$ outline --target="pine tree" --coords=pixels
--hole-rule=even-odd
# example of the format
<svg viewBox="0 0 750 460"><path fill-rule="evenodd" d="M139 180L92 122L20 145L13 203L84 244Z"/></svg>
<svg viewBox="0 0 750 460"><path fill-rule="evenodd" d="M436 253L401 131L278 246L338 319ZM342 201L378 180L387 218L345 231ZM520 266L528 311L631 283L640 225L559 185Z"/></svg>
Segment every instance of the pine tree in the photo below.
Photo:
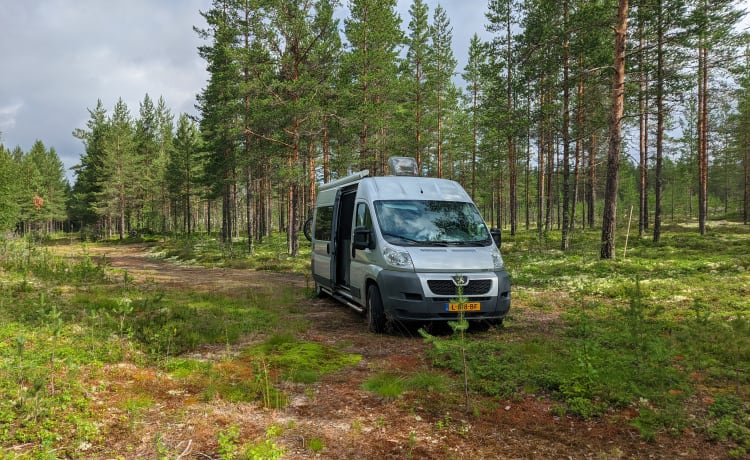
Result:
<svg viewBox="0 0 750 460"><path fill-rule="evenodd" d="M515 26L514 10L517 6L513 0L491 0L486 15L489 22L488 30L496 34L491 44L491 50L494 60L500 67L498 71L498 78L504 71L504 78L497 82L497 89L498 97L503 96L497 102L503 106L502 110L503 114L498 120L503 126L498 129L504 138L507 155L509 186L509 196L508 200L510 231L511 235L515 235L517 226L517 208L518 204L517 195L517 171L516 148L518 143L516 139L516 123L514 115L515 86L516 75L514 73L516 64L513 55L513 48L515 44L514 30Z"/></svg>
<svg viewBox="0 0 750 460"><path fill-rule="evenodd" d="M38 224L44 220L40 213L41 209L39 198L41 198L39 194L42 187L42 175L37 165L33 160L31 156L23 152L20 147L16 147L11 153L16 164L18 187L19 194L17 196L23 233L41 229ZM41 141L36 141L33 147L43 152L45 148Z"/></svg>
<svg viewBox="0 0 750 460"><path fill-rule="evenodd" d="M471 134L471 166L470 195L475 201L476 191L476 172L478 157L479 138L481 87L481 69L485 62L483 47L478 35L475 33L472 37L469 48L467 63L462 74L463 79L467 85L465 97L467 100L467 109L469 113Z"/></svg>
<svg viewBox="0 0 750 460"><path fill-rule="evenodd" d="M406 117L404 124L406 131L403 143L405 152L413 152L420 171L423 161L423 157L428 150L427 134L429 129L427 122L427 73L430 31L428 20L428 6L421 0L413 0L409 10L410 18L406 40L407 50L402 72L404 85L406 90L404 106Z"/></svg>
<svg viewBox="0 0 750 460"><path fill-rule="evenodd" d="M174 117L170 109L167 106L165 101L161 95L157 103L155 115L156 123L156 140L157 146L156 155L152 166L154 171L153 173L157 179L153 189L156 203L151 206L153 216L160 218L159 227L162 233L167 230L167 222L169 217L170 211L168 204L168 197L167 184L163 179L166 169L169 157L173 149L174 133ZM147 228L152 229L151 223L149 223Z"/></svg>
<svg viewBox="0 0 750 460"><path fill-rule="evenodd" d="M735 9L735 2L731 0L695 0L695 6L691 16L691 22L694 26L695 44L698 66L697 73L698 133L698 161L699 231L701 235L705 235L708 216L708 177L710 122L709 118L711 99L710 81L712 76L719 73L733 62L732 56L736 54L740 39L735 27L746 13Z"/></svg>
<svg viewBox="0 0 750 460"><path fill-rule="evenodd" d="M276 70L275 78L267 89L274 102L265 106L276 115L277 135L272 138L263 135L264 140L272 142L284 148L284 175L288 190L289 205L287 241L289 255L297 255L299 251L299 231L301 227L301 196L304 184L308 177L306 173L309 157L305 146L312 147L315 135L321 126L321 109L320 86L326 86L331 70L327 56L338 45L332 39L338 24L333 19L333 8L329 1L307 0L293 5L281 0L268 3L266 13L267 21L259 21L259 34L267 42L272 68Z"/></svg>
<svg viewBox="0 0 750 460"><path fill-rule="evenodd" d="M37 201L38 206L35 210L36 219L44 223L46 232L54 232L58 224L66 220L67 216L66 208L67 190L68 186L63 164L53 147L47 149L41 141L36 141L27 155L28 159L36 168L40 175L37 188L34 192L34 196L42 199L44 201Z"/></svg>
<svg viewBox="0 0 750 460"><path fill-rule="evenodd" d="M200 151L200 137L195 123L189 119L186 114L182 114L179 119L172 148L167 163L164 180L167 186L172 206L173 225L176 230L180 229L190 235L194 229L193 223L194 217L192 207L192 198L197 195L196 181L200 173L199 155ZM182 217L181 226L177 222L178 217Z"/></svg>
<svg viewBox="0 0 750 460"><path fill-rule="evenodd" d="M17 163L13 159L10 152L0 143L0 232L4 233L13 229L16 224L20 221L20 206L18 194L19 176Z"/></svg>
<svg viewBox="0 0 750 460"><path fill-rule="evenodd" d="M343 59L343 73L350 83L346 92L349 124L353 127L359 154L358 166L363 169L369 168L372 174L376 174L385 169L385 151L388 145L388 134L392 131L390 125L396 104L394 87L397 71L397 57L403 40L400 25L401 20L395 10L397 0L349 0L350 17L344 20L346 38L349 43L350 49Z"/></svg>
<svg viewBox="0 0 750 460"><path fill-rule="evenodd" d="M199 55L208 63L209 80L207 85L198 96L198 106L201 114L200 127L205 143L206 161L203 179L205 184L209 189L208 199L222 198L222 207L221 242L229 253L233 252L232 239L236 216L234 212L237 158L237 118L240 102L239 89L240 75L233 51L237 46L236 13L229 0L215 0L210 10L202 14L208 25L208 30L195 29L201 38L209 40L210 44L199 47Z"/></svg>
<svg viewBox="0 0 750 460"><path fill-rule="evenodd" d="M113 110L113 114L108 121L109 126L104 142L104 154L102 164L102 169L105 174L97 180L100 190L97 194L96 206L101 215L106 217L108 235L112 235L114 229L122 241L129 228L128 215L134 209L133 200L135 193L134 185L137 181L138 170L136 164L133 122L128 107L120 97Z"/></svg>
<svg viewBox="0 0 750 460"><path fill-rule="evenodd" d="M733 127L734 134L733 139L736 148L742 165L743 176L742 183L742 189L743 202L742 209L743 222L746 226L750 221L750 50L746 49L745 54L746 61L740 69L740 73L739 80L740 86L737 92L738 105Z"/></svg>
<svg viewBox="0 0 750 460"><path fill-rule="evenodd" d="M436 161L436 177L442 177L446 174L444 170L446 141L445 127L450 119L450 114L457 110L458 92L453 83L457 63L452 50L452 28L446 12L438 3L434 11L433 20L430 28L431 44L429 51L429 68L427 76L428 86L434 98L433 106L436 132L436 147L435 151ZM448 170L448 176L453 179L454 173L453 153L449 151L447 156Z"/></svg>
<svg viewBox="0 0 750 460"><path fill-rule="evenodd" d="M140 105L139 116L135 121L134 144L134 166L138 171L133 185L134 195L132 203L136 216L136 226L140 228L146 227L155 228L155 223L158 219L156 205L157 192L159 187L157 181L161 176L157 167L158 161L158 128L155 108L152 100L147 93Z"/></svg>
<svg viewBox="0 0 750 460"><path fill-rule="evenodd" d="M72 192L70 206L73 222L78 224L81 231L99 224L100 215L96 210L96 197L101 191L99 180L106 178L106 173L103 169L103 160L105 153L105 141L108 129L107 116L101 100L97 100L96 108L88 110L90 117L86 124L86 129L76 129L72 134L83 142L85 151L81 156L80 163L73 167L76 177Z"/></svg>
<svg viewBox="0 0 750 460"><path fill-rule="evenodd" d="M614 29L615 33L613 59L614 63L612 81L612 99L609 123L610 131L607 164L607 174L600 255L602 259L615 259L615 238L617 207L617 199L619 184L619 176L622 122L624 109L625 83L625 61L627 30L627 23L629 8L629 0L618 0L618 11Z"/></svg>

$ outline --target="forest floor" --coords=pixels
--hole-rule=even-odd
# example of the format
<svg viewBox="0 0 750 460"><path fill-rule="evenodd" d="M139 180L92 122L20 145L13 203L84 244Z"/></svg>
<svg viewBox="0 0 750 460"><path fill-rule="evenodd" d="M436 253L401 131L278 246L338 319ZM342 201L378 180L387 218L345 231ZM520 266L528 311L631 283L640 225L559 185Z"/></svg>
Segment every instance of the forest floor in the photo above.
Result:
<svg viewBox="0 0 750 460"><path fill-rule="evenodd" d="M307 281L303 276L260 271L183 266L151 257L146 245L88 248L89 253L104 257L111 268L125 270L138 283L152 283L162 288L218 293L234 296L254 289L269 293L288 288L299 289L298 305L285 311L281 322L310 321L299 334L302 340L317 342L363 356L358 365L325 375L313 384L281 383L290 403L280 409L269 409L260 404L201 398L189 387L182 387L166 371L133 364L106 365L107 392L97 395L104 407L121 407L119 389L141 385L153 401L128 428L110 430L103 444L92 449L95 457L146 458L219 458L229 443L266 442L266 456L283 449L283 458L297 459L316 458L337 459L372 458L541 459L554 458L577 459L706 459L727 457L727 446L706 441L700 434L689 432L679 437L661 435L646 443L627 423L631 416L627 409L588 420L554 414L549 396L530 394L510 400L497 400L473 394L469 397L475 410L467 412L460 384L443 393L407 392L396 398L383 398L362 388L363 381L384 370L406 376L421 371L440 372L431 366L426 353L428 346L415 331L380 335L369 333L362 316L329 299L310 298L304 295ZM541 311L514 299L512 312L505 326L480 333L488 340L505 341L533 330L556 334L560 311ZM220 362L227 353L227 346L220 345L198 350L189 356ZM263 338L249 335L231 346L234 354ZM217 440L217 433L234 426L238 428L235 439ZM111 410L111 427L117 426L115 418L123 418L122 412ZM281 427L270 435L268 427ZM71 249L57 247L61 253Z"/></svg>

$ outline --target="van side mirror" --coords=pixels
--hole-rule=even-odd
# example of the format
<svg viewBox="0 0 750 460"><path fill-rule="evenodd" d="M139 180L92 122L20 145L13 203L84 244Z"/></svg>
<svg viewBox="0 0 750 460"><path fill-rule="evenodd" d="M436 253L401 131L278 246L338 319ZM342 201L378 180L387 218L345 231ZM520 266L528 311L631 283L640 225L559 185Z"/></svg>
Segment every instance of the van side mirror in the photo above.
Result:
<svg viewBox="0 0 750 460"><path fill-rule="evenodd" d="M365 249L375 249L375 242L372 236L371 230L364 227L358 227L354 229L353 242L352 244L354 249L362 250Z"/></svg>
<svg viewBox="0 0 750 460"><path fill-rule="evenodd" d="M490 233L497 247L500 248L502 239L502 233L500 229L496 228L491 228Z"/></svg>

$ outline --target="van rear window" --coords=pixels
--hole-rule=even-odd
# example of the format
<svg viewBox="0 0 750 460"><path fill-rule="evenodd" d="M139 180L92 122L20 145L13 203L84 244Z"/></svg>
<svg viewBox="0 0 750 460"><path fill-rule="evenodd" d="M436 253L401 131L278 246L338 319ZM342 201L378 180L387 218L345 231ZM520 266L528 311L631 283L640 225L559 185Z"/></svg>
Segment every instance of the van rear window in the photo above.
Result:
<svg viewBox="0 0 750 460"><path fill-rule="evenodd" d="M314 240L324 240L329 241L331 238L333 215L333 206L322 207L316 208L314 224Z"/></svg>

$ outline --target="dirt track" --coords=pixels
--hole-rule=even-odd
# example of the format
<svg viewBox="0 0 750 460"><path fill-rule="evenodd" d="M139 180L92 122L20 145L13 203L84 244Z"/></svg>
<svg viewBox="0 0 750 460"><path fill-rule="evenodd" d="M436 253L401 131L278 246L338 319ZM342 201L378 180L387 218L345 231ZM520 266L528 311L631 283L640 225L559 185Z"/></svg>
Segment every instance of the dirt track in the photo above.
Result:
<svg viewBox="0 0 750 460"><path fill-rule="evenodd" d="M173 452L183 452L182 458L217 458L216 432L233 425L241 427L241 442L264 439L267 427L273 425L285 427L274 441L286 451L284 458L300 459L307 458L343 459L366 458L463 458L467 459L524 458L624 459L629 458L724 458L727 452L720 446L707 444L689 433L678 439L664 437L653 443L645 443L622 421L625 415L611 414L606 419L586 421L553 416L548 398L529 395L510 402L473 397L480 414L465 414L460 388L455 388L451 395L420 395L408 393L395 400L384 400L361 388L362 381L380 371L389 371L406 375L417 370L432 370L425 358L426 345L412 333L381 335L369 334L361 316L328 299L310 299L301 296L298 314L312 321L303 338L337 346L363 357L359 365L331 375L312 385L284 384L291 403L282 410L268 410L254 404L190 400L189 404L165 397L161 410L149 415L138 434L140 441L129 435L113 442L111 454L134 442L138 447L122 454L127 458L154 458L157 452L153 439L161 433L163 444ZM155 283L167 288L233 293L257 289L273 292L283 286L305 287L305 277L249 270L211 269L183 266L151 258L143 245L88 249L92 254L106 258L111 267L124 270L139 283ZM487 340L503 340L529 329L550 330L557 316L532 312L517 302L505 328L484 333ZM317 453L310 449L310 439L321 439L325 447ZM119 369L122 378L127 378L137 370ZM201 351L210 358L212 350Z"/></svg>

